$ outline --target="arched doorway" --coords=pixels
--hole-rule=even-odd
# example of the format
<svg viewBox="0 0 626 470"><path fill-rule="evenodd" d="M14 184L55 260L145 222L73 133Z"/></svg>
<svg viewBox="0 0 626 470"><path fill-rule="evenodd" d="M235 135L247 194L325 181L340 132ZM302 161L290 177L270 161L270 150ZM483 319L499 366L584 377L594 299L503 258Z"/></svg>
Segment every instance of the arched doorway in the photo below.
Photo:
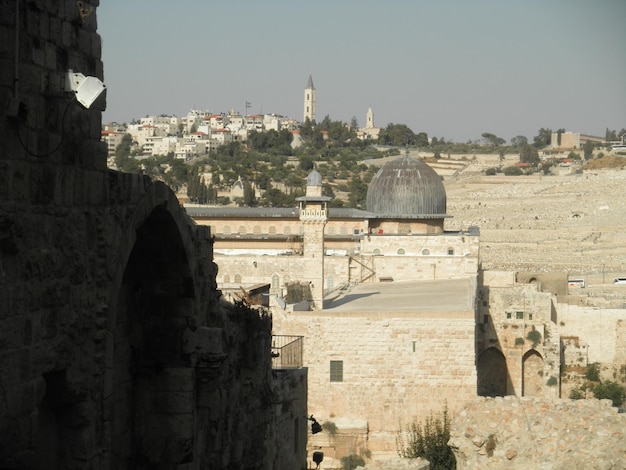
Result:
<svg viewBox="0 0 626 470"><path fill-rule="evenodd" d="M480 355L477 368L478 384L477 391L478 395L491 397L500 396L505 396L507 393L507 387L508 375L505 357L500 350L492 347L486 350Z"/></svg>
<svg viewBox="0 0 626 470"><path fill-rule="evenodd" d="M523 373L522 396L535 397L539 397L543 396L543 378L544 362L542 357L536 350L531 349L523 356L522 363Z"/></svg>
<svg viewBox="0 0 626 470"><path fill-rule="evenodd" d="M174 464L193 461L193 386L189 392L194 370L185 366L181 356L182 334L187 325L187 316L191 314L194 289L184 243L174 218L164 206L157 206L135 231L136 239L125 267L115 309L111 399L112 403L111 445L112 453L112 468L151 468L156 464ZM175 415L172 406L178 407ZM180 422L174 423L174 417Z"/></svg>

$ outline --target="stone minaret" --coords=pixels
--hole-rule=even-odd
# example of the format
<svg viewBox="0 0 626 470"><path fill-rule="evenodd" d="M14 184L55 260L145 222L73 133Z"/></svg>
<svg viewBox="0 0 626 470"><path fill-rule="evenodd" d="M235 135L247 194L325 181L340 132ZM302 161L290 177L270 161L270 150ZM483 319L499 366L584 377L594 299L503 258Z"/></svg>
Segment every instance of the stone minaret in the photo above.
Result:
<svg viewBox="0 0 626 470"><path fill-rule="evenodd" d="M315 121L316 117L316 92L313 84L312 77L310 74L307 85L304 91L304 122L307 118L311 121Z"/></svg>
<svg viewBox="0 0 626 470"><path fill-rule="evenodd" d="M374 115L373 111L371 107L369 107L367 112L366 119L366 123L365 127L368 128L374 128Z"/></svg>
<svg viewBox="0 0 626 470"><path fill-rule="evenodd" d="M314 310L323 310L324 278L324 228L328 219L328 203L332 198L322 195L322 176L314 169L307 178L306 196L296 198L299 203L299 212L303 230L303 246L302 279L310 282Z"/></svg>

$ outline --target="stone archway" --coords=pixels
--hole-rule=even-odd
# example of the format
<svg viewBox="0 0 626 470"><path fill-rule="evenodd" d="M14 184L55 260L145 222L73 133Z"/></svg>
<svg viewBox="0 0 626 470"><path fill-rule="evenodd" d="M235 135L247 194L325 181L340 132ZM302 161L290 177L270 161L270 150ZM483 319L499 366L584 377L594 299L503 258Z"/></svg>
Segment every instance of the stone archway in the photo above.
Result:
<svg viewBox="0 0 626 470"><path fill-rule="evenodd" d="M487 396L491 397L507 395L507 390L508 374L506 360L504 356L500 350L492 347L484 351L479 358L477 368L478 383L477 392L479 396Z"/></svg>
<svg viewBox="0 0 626 470"><path fill-rule="evenodd" d="M111 468L151 468L156 464L180 464L193 461L194 444L195 372L183 358L182 336L193 313L195 292L190 261L193 249L185 238L180 226L182 219L180 206L164 203L156 204L152 193L136 211L138 218L129 228L128 245L121 248L130 252L121 258L127 260L123 265L117 290L114 294L110 320L113 332L113 345L109 348L111 387L106 392L111 404L110 436L111 440ZM144 220L139 219L145 213Z"/></svg>
<svg viewBox="0 0 626 470"><path fill-rule="evenodd" d="M522 396L535 397L539 397L543 396L543 380L544 362L542 357L536 350L532 349L523 355L522 364L522 378Z"/></svg>

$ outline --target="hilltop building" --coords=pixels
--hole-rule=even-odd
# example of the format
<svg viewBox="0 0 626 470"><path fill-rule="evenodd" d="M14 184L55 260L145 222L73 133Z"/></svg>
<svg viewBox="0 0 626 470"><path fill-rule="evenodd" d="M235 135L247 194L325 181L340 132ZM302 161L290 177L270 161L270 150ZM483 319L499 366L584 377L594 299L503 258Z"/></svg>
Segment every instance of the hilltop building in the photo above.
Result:
<svg viewBox="0 0 626 470"><path fill-rule="evenodd" d="M369 107L366 116L366 123L365 127L361 128L357 132L357 138L364 140L377 140L381 129L374 125L374 115L373 111L371 107Z"/></svg>
<svg viewBox="0 0 626 470"><path fill-rule="evenodd" d="M304 91L304 114L303 121L306 121L308 118L311 122L315 122L316 116L316 92L311 75L309 75L308 81Z"/></svg>

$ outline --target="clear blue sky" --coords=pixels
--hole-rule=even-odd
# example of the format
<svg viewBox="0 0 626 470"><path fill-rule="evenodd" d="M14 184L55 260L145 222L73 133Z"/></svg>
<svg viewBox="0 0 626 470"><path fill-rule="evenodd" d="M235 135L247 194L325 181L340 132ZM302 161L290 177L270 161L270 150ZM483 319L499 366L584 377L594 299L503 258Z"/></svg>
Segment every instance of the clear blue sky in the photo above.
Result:
<svg viewBox="0 0 626 470"><path fill-rule="evenodd" d="M478 139L485 131L507 139L521 134L531 139L543 127L604 136L605 130L626 128L626 0L436 0L358 0L219 0L104 0L98 8L98 23L103 42L104 80L109 98L103 121L125 122L151 114L186 115L190 108L224 113L233 108L244 114L245 101L252 103L249 113L276 113L302 120L304 88L311 73L317 92L317 121L329 115L331 119L349 122L354 115L363 127L368 106L372 106L378 128L391 123L407 124L413 131L461 142Z"/></svg>

